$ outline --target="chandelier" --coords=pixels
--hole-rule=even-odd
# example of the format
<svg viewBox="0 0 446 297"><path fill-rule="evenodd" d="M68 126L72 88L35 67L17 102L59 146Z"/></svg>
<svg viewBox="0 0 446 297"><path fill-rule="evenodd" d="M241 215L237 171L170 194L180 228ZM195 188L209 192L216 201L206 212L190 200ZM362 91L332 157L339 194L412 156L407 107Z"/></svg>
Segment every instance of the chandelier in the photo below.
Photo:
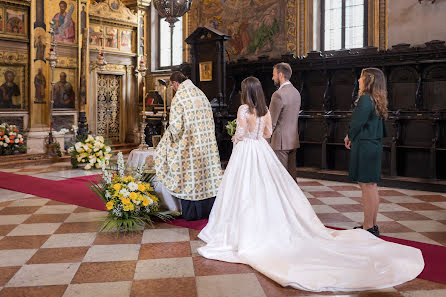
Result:
<svg viewBox="0 0 446 297"><path fill-rule="evenodd" d="M171 30L173 30L174 23L178 21L178 18L182 16L190 10L192 2L192 0L153 0L154 7L155 7L159 14L162 18L166 18L166 20L170 25Z"/></svg>

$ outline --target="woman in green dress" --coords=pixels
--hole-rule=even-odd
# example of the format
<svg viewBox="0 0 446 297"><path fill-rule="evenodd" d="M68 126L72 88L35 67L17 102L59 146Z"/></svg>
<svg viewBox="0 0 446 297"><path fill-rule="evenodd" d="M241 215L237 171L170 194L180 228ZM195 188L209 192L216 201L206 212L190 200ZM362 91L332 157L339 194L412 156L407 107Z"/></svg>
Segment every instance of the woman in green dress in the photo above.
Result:
<svg viewBox="0 0 446 297"><path fill-rule="evenodd" d="M359 79L359 94L352 115L348 133L344 140L347 149L351 149L349 169L349 178L358 183L362 191L364 218L363 225L355 228L362 228L379 237L379 230L376 222L379 205L379 197L377 184L380 180L381 172L382 138L386 136L385 124L384 120L388 117L386 80L382 71L376 68L364 68Z"/></svg>

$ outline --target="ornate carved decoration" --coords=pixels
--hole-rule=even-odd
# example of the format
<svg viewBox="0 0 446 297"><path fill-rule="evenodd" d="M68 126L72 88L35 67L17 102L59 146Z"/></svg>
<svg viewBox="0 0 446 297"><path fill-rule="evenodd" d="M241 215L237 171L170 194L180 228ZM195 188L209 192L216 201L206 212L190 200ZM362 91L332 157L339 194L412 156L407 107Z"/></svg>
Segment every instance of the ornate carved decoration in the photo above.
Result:
<svg viewBox="0 0 446 297"><path fill-rule="evenodd" d="M287 1L286 17L287 35L286 46L287 52L292 52L296 53L297 51L297 1L300 1L298 0L291 0Z"/></svg>
<svg viewBox="0 0 446 297"><path fill-rule="evenodd" d="M70 68L77 68L78 66L77 59L72 57L59 57L57 62L57 66L55 67Z"/></svg>
<svg viewBox="0 0 446 297"><path fill-rule="evenodd" d="M387 47L387 0L379 0L379 49L386 49Z"/></svg>
<svg viewBox="0 0 446 297"><path fill-rule="evenodd" d="M138 21L137 14L132 11L128 8L120 1L118 1L119 5L116 9L112 8L109 3L105 2L95 3L89 7L89 14L92 20L103 21L110 21L122 24L132 25L132 26L136 27Z"/></svg>
<svg viewBox="0 0 446 297"><path fill-rule="evenodd" d="M0 63L9 64L27 64L28 62L29 57L28 54L13 52L8 52L0 51Z"/></svg>
<svg viewBox="0 0 446 297"><path fill-rule="evenodd" d="M23 6L30 6L31 4L31 0L1 0L0 2L6 3L7 4Z"/></svg>
<svg viewBox="0 0 446 297"><path fill-rule="evenodd" d="M104 71L113 71L126 72L126 65L114 64L107 64L105 67ZM90 63L90 67L92 67L94 63Z"/></svg>
<svg viewBox="0 0 446 297"><path fill-rule="evenodd" d="M97 113L98 113L97 133L111 139L113 143L119 143L120 129L120 98L121 80L119 76L113 75L108 75L99 74L98 77Z"/></svg>

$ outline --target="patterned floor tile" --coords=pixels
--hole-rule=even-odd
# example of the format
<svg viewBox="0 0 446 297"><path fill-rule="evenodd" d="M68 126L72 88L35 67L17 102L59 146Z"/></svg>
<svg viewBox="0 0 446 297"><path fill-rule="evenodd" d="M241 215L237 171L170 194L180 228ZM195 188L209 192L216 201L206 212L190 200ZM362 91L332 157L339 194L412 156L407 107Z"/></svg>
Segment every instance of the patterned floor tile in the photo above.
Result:
<svg viewBox="0 0 446 297"><path fill-rule="evenodd" d="M140 232L136 233L124 234L118 234L114 232L101 232L103 233L98 233L94 242L95 245L101 245L122 244L140 244L142 239L142 233Z"/></svg>
<svg viewBox="0 0 446 297"><path fill-rule="evenodd" d="M398 203L398 205L399 205L413 211L428 210L439 210L442 208L438 206L433 204L434 203Z"/></svg>
<svg viewBox="0 0 446 297"><path fill-rule="evenodd" d="M60 286L55 286L33 287L12 287L4 288L0 292L0 297L62 297L68 285L58 285Z"/></svg>
<svg viewBox="0 0 446 297"><path fill-rule="evenodd" d="M66 213L70 213L75 209L78 207L74 205L51 205L49 206L45 205L47 206L42 206L40 209L35 212L35 214L55 214Z"/></svg>
<svg viewBox="0 0 446 297"><path fill-rule="evenodd" d="M190 242L173 242L171 243L153 243L145 244L141 245L141 248L139 254L139 260L153 259L162 258L170 258L191 257L191 247Z"/></svg>
<svg viewBox="0 0 446 297"><path fill-rule="evenodd" d="M315 214L330 213L338 213L338 210L332 205L333 206L323 205L312 205L313 210L317 213Z"/></svg>
<svg viewBox="0 0 446 297"><path fill-rule="evenodd" d="M67 213L64 213L66 214L34 214L30 216L27 220L23 222L24 224L43 223L63 223L68 216L71 214Z"/></svg>
<svg viewBox="0 0 446 297"><path fill-rule="evenodd" d="M440 243L425 236L420 233L416 232L401 232L397 233L383 233L382 235L408 240L438 245L442 245Z"/></svg>
<svg viewBox="0 0 446 297"><path fill-rule="evenodd" d="M446 232L421 232L422 235L427 237L443 245L444 246L446 246Z"/></svg>
<svg viewBox="0 0 446 297"><path fill-rule="evenodd" d="M33 255L31 259L27 261L27 264L38 264L59 263L71 263L82 262L83 259L89 248L87 247L67 247L65 248L41 248Z"/></svg>
<svg viewBox="0 0 446 297"><path fill-rule="evenodd" d="M319 197L318 199L325 204L330 205L337 205L335 204L342 205L353 204L357 204L359 203L350 198L344 197L330 198L332 197L326 198L328 197Z"/></svg>
<svg viewBox="0 0 446 297"><path fill-rule="evenodd" d="M95 245L90 248L85 256L84 262L99 262L122 261L126 261L137 260L140 248L140 244L116 244L114 245Z"/></svg>
<svg viewBox="0 0 446 297"><path fill-rule="evenodd" d="M428 211L415 211L412 213L417 213L422 215L432 220L436 220L438 221L442 220L446 220L446 210L437 210L432 211L426 210Z"/></svg>
<svg viewBox="0 0 446 297"><path fill-rule="evenodd" d="M134 274L136 266L136 261L122 261L120 262L116 262L82 263L76 273L71 283L73 284L86 283L98 283L107 282L128 281L132 281L134 277ZM98 273L99 270L102 273Z"/></svg>
<svg viewBox="0 0 446 297"><path fill-rule="evenodd" d="M186 257L182 258L171 258L159 259L141 260L137 262L134 279L137 280L148 279L171 278L194 277L194 268L191 257Z"/></svg>
<svg viewBox="0 0 446 297"><path fill-rule="evenodd" d="M39 206L32 206L14 207L9 206L4 208L0 211L0 216L10 215L14 215L31 214L38 210L41 207Z"/></svg>
<svg viewBox="0 0 446 297"><path fill-rule="evenodd" d="M402 292L402 295L405 297L425 297L427 296L432 297L442 297L446 296L446 290L432 290L426 291L422 290L418 290L416 291L412 291Z"/></svg>
<svg viewBox="0 0 446 297"><path fill-rule="evenodd" d="M414 197L420 200L427 202L446 202L446 195L440 195L436 194L438 195L417 195Z"/></svg>
<svg viewBox="0 0 446 297"><path fill-rule="evenodd" d="M245 273L250 273L254 271L250 266L242 264L224 262L208 259L201 257L194 257L193 260L195 271L195 275L199 276L214 275L236 274Z"/></svg>
<svg viewBox="0 0 446 297"><path fill-rule="evenodd" d="M216 275L200 276L196 278L198 296L203 297L247 297L245 296L254 297L266 297L266 296L261 286L254 273L249 273L247 274Z"/></svg>
<svg viewBox="0 0 446 297"><path fill-rule="evenodd" d="M186 277L184 278L167 278L161 279L135 280L132 285L131 294L132 297L145 297L149 296L164 297L197 297L197 293L196 284L195 278L191 277Z"/></svg>
<svg viewBox="0 0 446 297"><path fill-rule="evenodd" d="M23 265L34 255L37 250L38 249L17 249L13 250L0 250L0 267L14 266Z"/></svg>
<svg viewBox="0 0 446 297"><path fill-rule="evenodd" d="M26 249L37 249L41 247L48 239L51 235L32 235L30 236L8 236L6 237L2 240L0 240L0 250Z"/></svg>
<svg viewBox="0 0 446 297"><path fill-rule="evenodd" d="M73 223L63 223L55 232L55 234L78 233L83 233L96 232L99 230L101 223L99 222L75 222Z"/></svg>
<svg viewBox="0 0 446 297"><path fill-rule="evenodd" d="M327 198L340 197L344 197L343 195L335 191L308 191L310 194L317 198L321 198L322 197L326 199Z"/></svg>
<svg viewBox="0 0 446 297"><path fill-rule="evenodd" d="M170 229L148 229L144 230L142 241L143 244L148 243L170 242L174 242L189 241L190 239L188 230L183 228L182 229L178 228L174 228Z"/></svg>
<svg viewBox="0 0 446 297"><path fill-rule="evenodd" d="M0 267L0 287L3 287L15 274L21 267L22 266L11 266L9 267Z"/></svg>
<svg viewBox="0 0 446 297"><path fill-rule="evenodd" d="M319 219L325 224L329 224L335 222L352 222L352 220L344 215L340 213L322 213L318 214Z"/></svg>
<svg viewBox="0 0 446 297"><path fill-rule="evenodd" d="M3 236L7 235L8 233L18 226L19 225L0 225L0 235Z"/></svg>
<svg viewBox="0 0 446 297"><path fill-rule="evenodd" d="M190 242L190 246L192 257L196 257L199 256L197 249L201 247L206 245L206 243L200 240L191 240Z"/></svg>
<svg viewBox="0 0 446 297"><path fill-rule="evenodd" d="M14 276L6 285L6 287L17 287L36 286L59 285L69 284L79 267L80 263L61 263L57 264L38 264L24 265Z"/></svg>
<svg viewBox="0 0 446 297"><path fill-rule="evenodd" d="M395 221L406 221L425 220L429 220L428 218L420 214L414 212L404 211L397 211L393 212L389 211L390 212L385 212L384 215L388 218Z"/></svg>
<svg viewBox="0 0 446 297"><path fill-rule="evenodd" d="M8 205L10 206L8 207L17 207L22 206L20 207L27 206L42 206L49 202L50 201L49 199L41 198L32 199L28 198L29 199L23 199L17 200Z"/></svg>
<svg viewBox="0 0 446 297"><path fill-rule="evenodd" d="M43 244L42 248L56 248L69 247L88 246L92 245L96 237L96 233L73 233L69 234L54 234Z"/></svg>
<svg viewBox="0 0 446 297"><path fill-rule="evenodd" d="M381 197L381 201L385 201L384 200L394 203L422 203L423 201L419 199L408 196L383 196L385 197Z"/></svg>
<svg viewBox="0 0 446 297"><path fill-rule="evenodd" d="M103 221L107 214L106 212L84 212L80 213L71 213L67 219L66 218L65 222L86 222L99 221Z"/></svg>
<svg viewBox="0 0 446 297"><path fill-rule="evenodd" d="M430 204L432 204L442 209L446 209L446 202L433 202Z"/></svg>
<svg viewBox="0 0 446 297"><path fill-rule="evenodd" d="M446 232L446 225L445 225L441 223L429 220L425 220L427 221L399 221L399 223L415 231L420 232Z"/></svg>
<svg viewBox="0 0 446 297"><path fill-rule="evenodd" d="M77 284L73 284L69 285L64 294L63 297L76 297L80 296L85 297L129 297L131 292L132 282L130 281L125 281L121 282L93 283Z"/></svg>
<svg viewBox="0 0 446 297"><path fill-rule="evenodd" d="M8 232L8 236L14 236L35 235L40 235L51 234L53 233L60 227L61 223L38 223L34 224L23 224L19 225L15 228L9 233Z"/></svg>

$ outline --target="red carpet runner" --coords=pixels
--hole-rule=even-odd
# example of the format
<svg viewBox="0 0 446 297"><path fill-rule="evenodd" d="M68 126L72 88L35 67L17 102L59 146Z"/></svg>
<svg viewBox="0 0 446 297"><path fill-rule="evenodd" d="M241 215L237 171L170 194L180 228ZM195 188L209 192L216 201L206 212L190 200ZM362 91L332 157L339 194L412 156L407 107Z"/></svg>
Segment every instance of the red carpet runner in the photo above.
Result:
<svg viewBox="0 0 446 297"><path fill-rule="evenodd" d="M53 181L45 179L28 176L2 172L0 170L0 188L30 194L36 196L85 207L100 210L106 210L105 206L101 199L94 194L88 187L88 181L94 180L99 176L86 176L57 181ZM380 238L387 241L414 247L422 251L425 263L425 267L422 273L417 277L427 280L446 284L446 247L424 243L389 237L385 236L381 236ZM202 229L207 225L207 220L192 221L190 222L180 219L178 219L168 223L178 226L198 230Z"/></svg>

